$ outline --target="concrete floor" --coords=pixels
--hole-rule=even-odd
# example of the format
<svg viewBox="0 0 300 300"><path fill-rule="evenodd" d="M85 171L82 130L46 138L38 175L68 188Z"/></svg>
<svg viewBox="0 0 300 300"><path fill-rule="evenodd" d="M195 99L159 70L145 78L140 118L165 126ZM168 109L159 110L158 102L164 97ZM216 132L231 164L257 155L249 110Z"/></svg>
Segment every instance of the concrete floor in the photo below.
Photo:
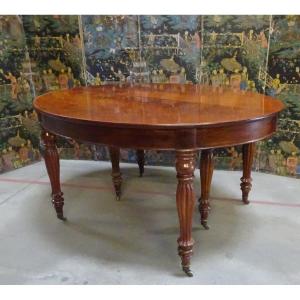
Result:
<svg viewBox="0 0 300 300"><path fill-rule="evenodd" d="M50 188L43 162L1 175L0 182L0 284L300 284L300 180L257 173L253 173L254 183L250 198L253 202L248 206L241 204L239 184L240 172L215 171L212 186L212 211L209 222L212 228L207 232L199 225L198 214L195 208L193 236L195 240L194 253L192 260L193 278L185 277L180 268L180 262L177 251L178 222L175 201L176 182L174 169L164 167L145 167L145 177L139 179L137 165L122 164L124 181L122 202L115 202L110 176L110 164L105 162L71 161L61 161L61 174L65 199L65 211L68 221L64 223L56 219L50 200ZM196 171L195 185L197 196L199 195L199 175Z"/></svg>

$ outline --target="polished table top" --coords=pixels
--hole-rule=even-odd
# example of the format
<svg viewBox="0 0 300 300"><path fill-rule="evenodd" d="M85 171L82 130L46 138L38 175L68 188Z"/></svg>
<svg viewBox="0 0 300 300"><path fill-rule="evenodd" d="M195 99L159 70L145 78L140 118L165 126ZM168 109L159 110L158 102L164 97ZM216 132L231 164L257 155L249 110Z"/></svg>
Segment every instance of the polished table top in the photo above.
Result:
<svg viewBox="0 0 300 300"><path fill-rule="evenodd" d="M145 84L135 85L123 84L121 85L107 85L96 87L84 87L50 92L36 98L34 102L35 109L39 112L68 119L118 125L129 126L159 126L176 127L203 126L234 122L241 122L263 118L277 113L283 109L284 105L280 101L265 95L226 88L214 88L210 86L167 84Z"/></svg>

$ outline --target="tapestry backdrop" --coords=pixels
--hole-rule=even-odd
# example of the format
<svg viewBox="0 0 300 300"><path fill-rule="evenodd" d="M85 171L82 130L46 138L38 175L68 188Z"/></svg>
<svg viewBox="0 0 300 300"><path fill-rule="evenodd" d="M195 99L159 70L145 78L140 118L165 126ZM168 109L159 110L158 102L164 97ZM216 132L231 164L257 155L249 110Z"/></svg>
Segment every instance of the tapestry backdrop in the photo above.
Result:
<svg viewBox="0 0 300 300"><path fill-rule="evenodd" d="M0 16L0 172L15 169L41 159L39 144L40 130L35 113L32 109L32 101L35 96L52 90L67 89L77 86L105 84L109 82L135 82L209 84L215 86L237 86L241 89L255 91L277 97L285 103L287 108L280 116L278 132L270 139L258 143L254 165L254 170L289 176L300 176L300 45L300 16L156 16L53 16ZM89 146L73 140L60 139L58 145L61 158L80 159L108 160L107 148L97 145ZM237 147L216 150L216 168L235 170L241 168L241 149ZM172 165L175 161L173 152L146 151L146 164ZM135 162L135 151L131 149L121 149L122 161Z"/></svg>

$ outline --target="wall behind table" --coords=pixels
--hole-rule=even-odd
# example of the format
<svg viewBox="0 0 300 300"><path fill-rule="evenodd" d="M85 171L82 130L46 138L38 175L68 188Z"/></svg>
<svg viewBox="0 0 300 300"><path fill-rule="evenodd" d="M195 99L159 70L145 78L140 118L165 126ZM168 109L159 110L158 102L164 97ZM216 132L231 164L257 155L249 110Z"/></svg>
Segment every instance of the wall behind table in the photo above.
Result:
<svg viewBox="0 0 300 300"><path fill-rule="evenodd" d="M299 176L300 172L299 150L300 144L299 131L300 57L299 46L300 16L101 16L9 16L1 16L0 21L0 67L4 72L0 74L1 86L0 96L1 130L1 148L2 152L1 171L17 168L39 159L38 144L39 129L31 105L34 96L50 90L62 89L82 85L97 85L118 81L148 82L207 83L217 86L234 84L244 90L251 90L275 96L283 100L288 108L281 116L279 123L279 131L270 139L259 143L254 164L254 170L284 175ZM105 160L109 157L106 148L99 146L89 146L61 139L59 143L60 155L65 158ZM224 169L241 169L241 149L237 148L216 150L216 167ZM173 165L174 154L169 152L146 151L146 164ZM131 149L122 149L121 154L124 161L135 162L135 152Z"/></svg>
<svg viewBox="0 0 300 300"><path fill-rule="evenodd" d="M40 159L40 155L38 149L40 129L37 120L36 114L32 112L32 101L35 95L33 83L31 79L32 74L29 53L26 45L26 41L21 17L17 16L0 16L0 157L0 172L2 172L18 168Z"/></svg>

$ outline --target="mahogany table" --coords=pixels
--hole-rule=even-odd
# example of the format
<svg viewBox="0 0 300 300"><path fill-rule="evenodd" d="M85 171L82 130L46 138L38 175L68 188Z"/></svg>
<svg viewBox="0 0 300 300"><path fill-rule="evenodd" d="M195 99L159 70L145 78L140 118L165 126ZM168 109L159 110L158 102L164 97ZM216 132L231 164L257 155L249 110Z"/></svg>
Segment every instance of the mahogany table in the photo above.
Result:
<svg viewBox="0 0 300 300"><path fill-rule="evenodd" d="M121 195L121 175L119 165L119 148L129 148L136 149L141 175L143 171L144 149L176 150L176 168L178 181L176 199L180 228L180 234L178 240L178 253L181 258L183 271L191 277L190 262L194 242L192 238L192 216L196 199L193 188L193 180L197 151L201 149L200 169L201 185L201 196L199 200L199 209L201 217L201 224L208 230L207 219L210 208L209 193L213 169L213 148L243 145L243 175L241 179L242 198L244 203L248 204L248 195L251 188L251 169L256 142L269 136L275 131L278 113L285 107L280 101L265 95L226 88L214 88L209 86L168 84L154 84L126 85L106 85L98 87L86 87L50 92L36 98L33 105L37 112L42 129L42 139L44 143L44 157L52 188L52 201L58 218L64 220L63 210L64 200L60 185L59 158L55 143L57 135L80 141L108 145L112 162L112 175L117 197Z"/></svg>

